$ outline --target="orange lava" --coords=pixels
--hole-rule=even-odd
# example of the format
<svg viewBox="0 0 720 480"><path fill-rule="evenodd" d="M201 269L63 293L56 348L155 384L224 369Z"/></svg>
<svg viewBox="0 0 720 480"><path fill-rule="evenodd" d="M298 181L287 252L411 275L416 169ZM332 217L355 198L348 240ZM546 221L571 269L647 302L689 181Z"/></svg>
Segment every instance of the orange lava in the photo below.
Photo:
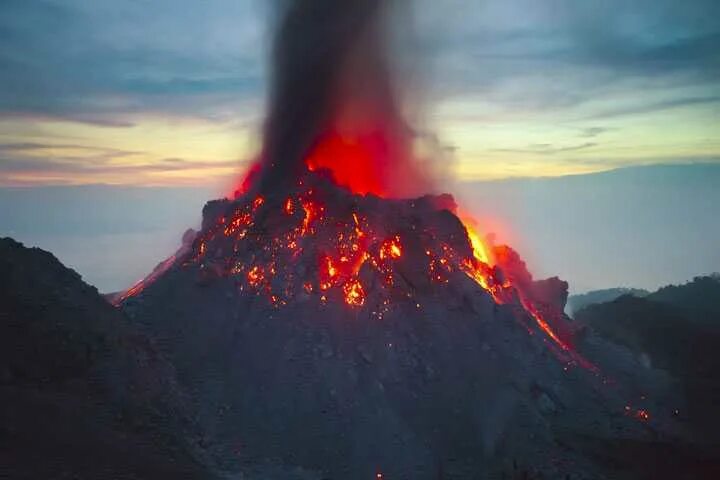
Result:
<svg viewBox="0 0 720 480"><path fill-rule="evenodd" d="M150 284L172 267L177 257L173 255L161 263L154 269L152 273L142 280L139 281L127 290L113 299L111 303L116 306L118 306L126 300L139 294ZM200 248L204 248L201 244Z"/></svg>
<svg viewBox="0 0 720 480"><path fill-rule="evenodd" d="M402 253L402 249L399 236L395 236L394 238L386 240L382 243L380 250L380 259L384 260L385 258L393 259L397 259L401 257Z"/></svg>
<svg viewBox="0 0 720 480"><path fill-rule="evenodd" d="M356 307L362 306L365 302L365 293L362 285L359 280L355 279L351 279L343 286L343 290L345 297L345 301L348 305Z"/></svg>

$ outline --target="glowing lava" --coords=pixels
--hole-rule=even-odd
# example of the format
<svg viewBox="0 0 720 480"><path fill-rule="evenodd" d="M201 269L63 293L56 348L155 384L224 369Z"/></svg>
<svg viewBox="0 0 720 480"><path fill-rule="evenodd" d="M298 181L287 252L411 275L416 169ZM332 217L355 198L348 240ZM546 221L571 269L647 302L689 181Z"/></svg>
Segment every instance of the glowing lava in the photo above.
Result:
<svg viewBox="0 0 720 480"><path fill-rule="evenodd" d="M485 244L481 240L479 234L473 229L467 221L463 220L463 223L465 227L472 247L473 253L474 258L478 261L483 263L487 265L491 265L488 249Z"/></svg>
<svg viewBox="0 0 720 480"><path fill-rule="evenodd" d="M402 253L402 249L399 236L395 236L394 238L386 240L382 244L380 250L380 259L384 260L387 259L397 259L401 257Z"/></svg>
<svg viewBox="0 0 720 480"><path fill-rule="evenodd" d="M126 291L112 299L112 304L118 306L129 298L139 295L146 287L152 283L164 273L172 267L176 260L176 255L172 255L157 266L150 275L136 283Z"/></svg>
<svg viewBox="0 0 720 480"><path fill-rule="evenodd" d="M343 291L345 295L345 302L349 305L358 307L363 305L365 301L365 293L361 283L356 279L350 279L343 287Z"/></svg>

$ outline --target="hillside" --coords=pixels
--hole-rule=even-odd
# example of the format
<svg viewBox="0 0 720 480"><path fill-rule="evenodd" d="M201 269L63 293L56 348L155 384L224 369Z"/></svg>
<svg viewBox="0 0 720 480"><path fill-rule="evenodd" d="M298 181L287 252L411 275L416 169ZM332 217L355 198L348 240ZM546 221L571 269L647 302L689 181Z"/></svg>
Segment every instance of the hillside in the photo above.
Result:
<svg viewBox="0 0 720 480"><path fill-rule="evenodd" d="M624 295L631 295L637 297L643 297L650 293L644 289L626 288L610 288L608 289L594 290L586 293L569 296L566 308L566 312L572 316L577 312L590 305L612 301Z"/></svg>
<svg viewBox="0 0 720 480"><path fill-rule="evenodd" d="M190 408L176 382L174 368L160 356L147 338L131 327L123 314L112 306L74 272L64 267L53 255L38 249L29 249L10 239L0 239L0 353L2 367L0 371L0 444L0 478L151 478L156 479L209 478L193 453L200 438L193 424Z"/></svg>
<svg viewBox="0 0 720 480"><path fill-rule="evenodd" d="M720 442L720 419L716 407L720 402L720 327L720 280L717 276L698 277L683 285L665 287L643 298L625 295L609 302L589 306L576 313L576 321L588 326L605 338L628 347L652 366L667 370L675 376L685 389L688 403L687 411L679 414L685 415L696 430L698 440L716 444Z"/></svg>

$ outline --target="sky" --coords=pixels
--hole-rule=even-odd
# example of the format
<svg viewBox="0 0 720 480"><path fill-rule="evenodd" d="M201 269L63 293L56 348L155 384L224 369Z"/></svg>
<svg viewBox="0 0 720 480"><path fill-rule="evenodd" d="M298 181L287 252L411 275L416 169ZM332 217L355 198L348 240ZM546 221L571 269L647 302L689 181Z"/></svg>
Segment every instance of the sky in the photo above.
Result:
<svg viewBox="0 0 720 480"><path fill-rule="evenodd" d="M574 291L623 285L650 288L720 269L720 232L714 219L720 168L720 3L716 0L408 0L413 9L399 21L415 33L415 76L406 79L409 88L419 87L423 126L452 151L453 191L464 199L466 207L524 255L537 276L559 275L569 280ZM257 150L268 80L267 61L274 0L0 0L0 233L52 251L104 291L124 289L174 249L184 228L196 226L204 200L226 194Z"/></svg>
<svg viewBox="0 0 720 480"><path fill-rule="evenodd" d="M565 175L656 163L716 162L720 156L720 3L714 0L612 0L600 2L569 0L413 0L413 14L401 20L414 28L421 66L425 124L454 152L453 172L459 181ZM204 185L223 186L236 176L256 150L265 101L271 0L125 0L3 0L0 4L0 185L120 184L154 186Z"/></svg>

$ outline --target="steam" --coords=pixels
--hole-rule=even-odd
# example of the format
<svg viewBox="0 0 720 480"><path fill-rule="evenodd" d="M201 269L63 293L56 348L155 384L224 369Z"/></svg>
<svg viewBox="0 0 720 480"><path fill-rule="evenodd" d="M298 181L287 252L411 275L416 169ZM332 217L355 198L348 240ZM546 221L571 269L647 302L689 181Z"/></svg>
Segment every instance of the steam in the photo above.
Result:
<svg viewBox="0 0 720 480"><path fill-rule="evenodd" d="M267 119L264 128L259 178L254 182L262 192L283 189L305 171L308 155L322 142L333 135L343 139L371 139L372 165L361 165L354 159L330 149L333 165L320 162L320 168L343 171L348 177L356 173L378 177L368 191L375 193L379 189L388 196L404 196L427 192L430 188L427 162L416 162L413 146L421 135L416 134L401 111L401 102L396 81L398 71L390 40L398 25L393 23L393 9L400 6L397 1L377 0L288 0L281 3L271 62L272 77Z"/></svg>

